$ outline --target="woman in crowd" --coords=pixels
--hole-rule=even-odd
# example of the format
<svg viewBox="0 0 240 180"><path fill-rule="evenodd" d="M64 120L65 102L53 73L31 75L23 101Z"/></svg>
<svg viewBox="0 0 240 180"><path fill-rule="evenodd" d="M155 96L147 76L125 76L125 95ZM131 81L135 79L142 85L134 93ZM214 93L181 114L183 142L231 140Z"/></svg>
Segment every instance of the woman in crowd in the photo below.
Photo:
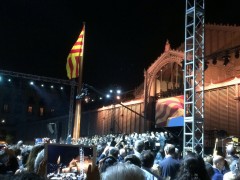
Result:
<svg viewBox="0 0 240 180"><path fill-rule="evenodd" d="M34 169L35 160L39 152L44 149L44 145L43 144L41 145L37 145L33 146L33 147L29 155L26 163L26 167L22 169L18 169L16 172L16 174L23 172L35 172Z"/></svg>
<svg viewBox="0 0 240 180"><path fill-rule="evenodd" d="M177 175L176 180L209 180L211 179L208 174L206 170L205 165L203 158L192 152L189 152L184 158L181 164L179 173Z"/></svg>

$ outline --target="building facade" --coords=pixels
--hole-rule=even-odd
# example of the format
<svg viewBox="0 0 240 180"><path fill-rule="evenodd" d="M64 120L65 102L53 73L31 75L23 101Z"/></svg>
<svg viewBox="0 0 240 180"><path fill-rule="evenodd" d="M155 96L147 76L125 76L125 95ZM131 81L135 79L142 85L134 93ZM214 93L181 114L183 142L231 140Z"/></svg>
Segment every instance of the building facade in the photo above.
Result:
<svg viewBox="0 0 240 180"><path fill-rule="evenodd" d="M135 131L140 132L154 130L159 130L160 127L167 126L172 118L183 116L181 95L183 95L183 68L182 70L184 56L183 45L176 50L172 49L169 42L167 40L164 51L150 66L144 73L145 78L143 84L136 89L135 94L135 99L128 102L124 102L128 108L121 106L110 106L99 109L93 112L85 113L83 120L84 124L81 131L84 135L105 134L111 132L131 133ZM205 27L205 65L205 92L205 123L206 145L213 145L214 139L209 137L216 136L216 131L224 132L228 135L235 136L240 136L239 126L240 114L240 60L239 56L240 44L240 26L208 24ZM86 131L85 126L92 126L91 131ZM95 115L90 117L90 113ZM112 122L116 122L115 126Z"/></svg>
<svg viewBox="0 0 240 180"><path fill-rule="evenodd" d="M3 140L7 139L7 141L12 142L22 139L28 141L34 141L35 138L44 137L58 138L62 133L65 134L67 133L69 105L69 87L53 83L33 82L35 84L29 84L30 80L25 79L16 77L1 75L0 88L0 105L1 109L0 114L0 138Z"/></svg>

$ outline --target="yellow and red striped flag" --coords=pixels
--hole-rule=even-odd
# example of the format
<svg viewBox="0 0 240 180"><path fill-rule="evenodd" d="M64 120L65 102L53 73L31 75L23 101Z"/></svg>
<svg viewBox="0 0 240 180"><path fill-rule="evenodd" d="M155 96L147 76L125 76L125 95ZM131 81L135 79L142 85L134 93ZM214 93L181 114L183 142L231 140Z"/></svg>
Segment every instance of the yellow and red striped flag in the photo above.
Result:
<svg viewBox="0 0 240 180"><path fill-rule="evenodd" d="M80 65L80 61L81 61L83 56L84 42L84 34L85 28L84 26L77 40L73 46L67 58L67 62L66 66L67 74L68 78L70 79L74 78L79 77L79 68L81 68Z"/></svg>
<svg viewBox="0 0 240 180"><path fill-rule="evenodd" d="M156 104L156 116L155 114L156 124L159 128L160 127L168 126L168 124L171 119L172 118L177 117L184 116L184 96L182 95L178 96L163 99L159 99Z"/></svg>

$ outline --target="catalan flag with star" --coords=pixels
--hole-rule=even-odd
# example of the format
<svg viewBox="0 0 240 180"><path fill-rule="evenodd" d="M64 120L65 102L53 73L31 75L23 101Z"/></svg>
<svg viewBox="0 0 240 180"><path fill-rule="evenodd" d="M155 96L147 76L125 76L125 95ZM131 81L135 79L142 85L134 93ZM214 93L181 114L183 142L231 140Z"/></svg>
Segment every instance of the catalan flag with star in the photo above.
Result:
<svg viewBox="0 0 240 180"><path fill-rule="evenodd" d="M73 46L67 58L66 68L67 72L67 75L69 79L71 79L79 77L79 71L81 67L80 66L80 61L82 61L84 46L84 42L85 26L83 26L83 28L77 40Z"/></svg>

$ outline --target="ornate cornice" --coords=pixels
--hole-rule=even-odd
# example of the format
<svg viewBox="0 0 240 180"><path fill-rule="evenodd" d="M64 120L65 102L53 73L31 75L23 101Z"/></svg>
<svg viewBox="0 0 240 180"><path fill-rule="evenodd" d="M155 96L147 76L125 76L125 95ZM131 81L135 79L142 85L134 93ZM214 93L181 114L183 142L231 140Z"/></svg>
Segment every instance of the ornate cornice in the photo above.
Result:
<svg viewBox="0 0 240 180"><path fill-rule="evenodd" d="M172 62L176 62L176 60L179 64L180 63L184 57L184 52L182 51L175 50L172 50L165 52L161 54L161 56L156 59L147 70L148 75L149 74L153 74L152 73L154 74L155 70L160 68L166 64Z"/></svg>

